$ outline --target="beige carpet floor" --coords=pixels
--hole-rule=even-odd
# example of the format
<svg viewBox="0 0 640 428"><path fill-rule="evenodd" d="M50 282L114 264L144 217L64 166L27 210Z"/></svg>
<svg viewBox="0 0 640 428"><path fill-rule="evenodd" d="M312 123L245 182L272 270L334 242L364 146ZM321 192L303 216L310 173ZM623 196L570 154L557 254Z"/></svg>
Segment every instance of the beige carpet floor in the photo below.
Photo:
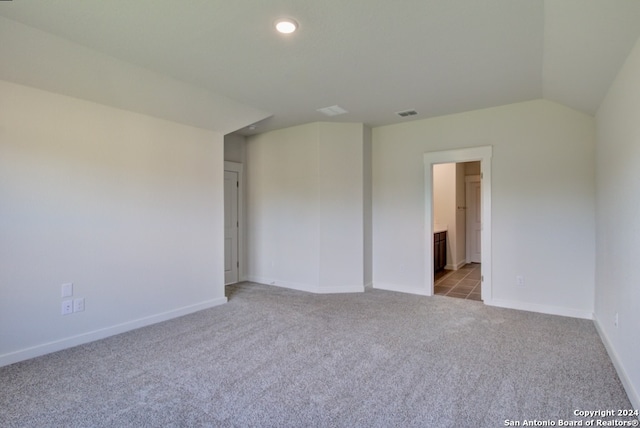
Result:
<svg viewBox="0 0 640 428"><path fill-rule="evenodd" d="M228 304L63 351L0 368L0 427L493 427L504 426L504 420L577 420L574 410L625 409L631 405L591 321L489 307L480 302L436 296L425 297L375 290L359 294L319 295L248 283L228 287Z"/></svg>

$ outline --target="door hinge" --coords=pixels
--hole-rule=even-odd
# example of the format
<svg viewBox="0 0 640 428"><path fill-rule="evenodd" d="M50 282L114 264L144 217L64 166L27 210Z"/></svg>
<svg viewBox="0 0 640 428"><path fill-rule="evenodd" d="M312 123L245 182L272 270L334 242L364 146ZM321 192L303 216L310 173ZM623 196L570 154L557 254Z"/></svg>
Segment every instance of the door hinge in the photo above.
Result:
<svg viewBox="0 0 640 428"><path fill-rule="evenodd" d="M237 181L237 188L239 188L239 181Z"/></svg>
<svg viewBox="0 0 640 428"><path fill-rule="evenodd" d="M239 260L237 263L237 267L239 268Z"/></svg>
<svg viewBox="0 0 640 428"><path fill-rule="evenodd" d="M485 281L484 280L484 276L481 276L481 282Z"/></svg>
<svg viewBox="0 0 640 428"><path fill-rule="evenodd" d="M239 220L237 223L237 227L239 228Z"/></svg>
<svg viewBox="0 0 640 428"><path fill-rule="evenodd" d="M483 173L480 174L481 179L483 179Z"/></svg>

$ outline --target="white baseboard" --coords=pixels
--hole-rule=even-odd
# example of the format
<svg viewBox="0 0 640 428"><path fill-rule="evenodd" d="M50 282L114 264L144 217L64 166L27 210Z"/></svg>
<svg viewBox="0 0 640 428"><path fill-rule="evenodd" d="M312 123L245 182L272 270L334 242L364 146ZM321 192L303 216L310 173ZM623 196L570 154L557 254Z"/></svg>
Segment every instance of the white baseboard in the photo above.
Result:
<svg viewBox="0 0 640 428"><path fill-rule="evenodd" d="M399 292L424 296L431 296L427 289L423 287L415 287L397 284L385 283L374 283L372 288L377 289Z"/></svg>
<svg viewBox="0 0 640 428"><path fill-rule="evenodd" d="M617 353L608 338L597 317L594 316L594 323L597 331L614 366L632 405L631 407L635 409L640 409L640 392L636 390L621 361Z"/></svg>
<svg viewBox="0 0 640 428"><path fill-rule="evenodd" d="M361 293L365 291L365 285L346 285L344 286L333 286L325 287L321 286L316 288L316 293L321 294L325 294L348 293Z"/></svg>
<svg viewBox="0 0 640 428"><path fill-rule="evenodd" d="M444 268L446 270L454 270L452 271L458 270L467 264L467 262L466 260L462 260L457 264L456 265L450 264L446 264Z"/></svg>
<svg viewBox="0 0 640 428"><path fill-rule="evenodd" d="M328 286L318 286L310 284L292 282L288 281L284 281L272 278L249 276L248 281L266 285L276 286L286 288L317 294L357 293L364 292L365 287L362 285Z"/></svg>
<svg viewBox="0 0 640 428"><path fill-rule="evenodd" d="M593 320L593 313L576 309L553 306L543 305L525 302L504 300L500 299L488 299L484 301L486 305L519 310L555 315L556 315Z"/></svg>
<svg viewBox="0 0 640 428"><path fill-rule="evenodd" d="M247 277L247 281L256 283L266 285L276 286L286 288L313 293L316 287L315 285L287 281L283 281L272 278L257 276L249 275Z"/></svg>
<svg viewBox="0 0 640 428"><path fill-rule="evenodd" d="M180 308L138 319L92 331L35 346L17 351L0 355L0 367L40 356L94 341L146 326L182 316L199 311L221 305L227 302L227 297L221 297L196 304Z"/></svg>

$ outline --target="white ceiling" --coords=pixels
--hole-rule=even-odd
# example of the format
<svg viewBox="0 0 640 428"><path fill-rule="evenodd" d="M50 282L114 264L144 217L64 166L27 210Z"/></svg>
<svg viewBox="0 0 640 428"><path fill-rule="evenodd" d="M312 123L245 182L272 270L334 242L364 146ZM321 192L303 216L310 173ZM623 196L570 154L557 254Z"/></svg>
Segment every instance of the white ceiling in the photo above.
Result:
<svg viewBox="0 0 640 428"><path fill-rule="evenodd" d="M273 116L259 123L255 131L242 130L247 134L321 120L363 122L373 127L545 97L593 115L611 82L640 35L640 0L205 0L17 0L0 3L0 16L47 32L96 51L158 73L265 114L251 117ZM276 34L272 23L281 16L293 16L300 24L299 31L291 35ZM338 104L350 113L330 118L318 113L316 109ZM415 109L420 114L403 119L395 111ZM92 88L76 88L78 97ZM95 91L88 99L100 98Z"/></svg>

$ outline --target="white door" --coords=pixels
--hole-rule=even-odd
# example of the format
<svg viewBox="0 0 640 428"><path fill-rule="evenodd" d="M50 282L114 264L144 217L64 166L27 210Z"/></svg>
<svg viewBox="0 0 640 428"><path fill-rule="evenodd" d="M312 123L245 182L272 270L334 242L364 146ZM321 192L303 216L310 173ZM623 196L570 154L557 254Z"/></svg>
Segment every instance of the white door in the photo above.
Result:
<svg viewBox="0 0 640 428"><path fill-rule="evenodd" d="M225 233L224 249L225 251L225 284L232 284L238 282L239 274L238 251L238 232L239 228L238 209L238 172L232 171L224 171L224 211Z"/></svg>
<svg viewBox="0 0 640 428"><path fill-rule="evenodd" d="M473 176L468 178L466 185L466 203L467 207L466 214L466 234L467 262L477 263L481 263L481 233L482 229L481 206L481 183L480 176Z"/></svg>

